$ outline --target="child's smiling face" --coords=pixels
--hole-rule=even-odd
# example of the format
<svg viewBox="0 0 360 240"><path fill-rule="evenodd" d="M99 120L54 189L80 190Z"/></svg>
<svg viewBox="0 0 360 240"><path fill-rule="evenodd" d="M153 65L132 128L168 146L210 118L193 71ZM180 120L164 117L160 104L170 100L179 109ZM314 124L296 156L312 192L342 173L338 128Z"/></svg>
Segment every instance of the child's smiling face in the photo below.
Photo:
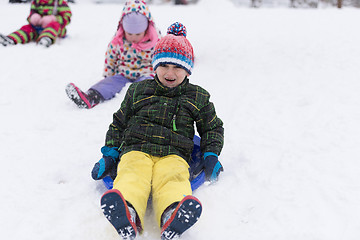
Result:
<svg viewBox="0 0 360 240"><path fill-rule="evenodd" d="M134 34L129 33L125 31L124 30L125 34L125 39L130 42L133 43L137 43L141 41L144 37L145 35L145 31L140 33Z"/></svg>
<svg viewBox="0 0 360 240"><path fill-rule="evenodd" d="M186 70L176 65L172 64L160 64L155 71L158 77L160 82L165 86L171 88L176 87L181 84L184 80L186 76L190 76L189 75Z"/></svg>

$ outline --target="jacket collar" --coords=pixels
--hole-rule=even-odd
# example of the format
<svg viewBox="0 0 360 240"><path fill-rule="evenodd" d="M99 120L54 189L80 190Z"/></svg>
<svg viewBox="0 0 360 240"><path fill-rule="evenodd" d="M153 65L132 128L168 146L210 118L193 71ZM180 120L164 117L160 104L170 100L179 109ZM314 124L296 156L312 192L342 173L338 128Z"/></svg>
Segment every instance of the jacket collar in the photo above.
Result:
<svg viewBox="0 0 360 240"><path fill-rule="evenodd" d="M189 80L186 76L182 83L176 87L172 88L167 87L162 84L158 78L158 77L156 74L154 79L157 85L156 89L156 93L160 95L162 95L170 97L178 96L184 93L187 85L188 85L189 81Z"/></svg>

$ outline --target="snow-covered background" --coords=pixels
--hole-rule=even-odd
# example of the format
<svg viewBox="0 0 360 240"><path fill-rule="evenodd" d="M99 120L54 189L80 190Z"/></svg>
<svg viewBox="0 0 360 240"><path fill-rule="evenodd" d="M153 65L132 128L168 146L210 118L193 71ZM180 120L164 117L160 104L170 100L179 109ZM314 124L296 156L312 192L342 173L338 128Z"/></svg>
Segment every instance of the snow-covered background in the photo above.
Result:
<svg viewBox="0 0 360 240"><path fill-rule="evenodd" d="M359 9L347 8L340 10L334 8L316 9L265 8L255 9L237 6L227 0L200 0L196 5L182 6L154 4L150 6L158 27L165 33L167 27L176 20L185 24L196 54L196 65L190 81L207 89L211 94L218 113L225 125L225 146L220 157L225 169L218 183L200 188L194 193L203 203L203 215L197 224L183 235L184 240L232 239L255 240L354 240L360 239L360 67ZM45 49L32 43L10 47L0 47L0 177L0 239L46 240L101 239L118 239L117 234L102 214L99 203L100 197L105 190L102 184L91 179L90 173L94 163L101 157L100 149L103 145L106 131L123 98L125 90L114 99L89 110L78 109L66 96L64 89L69 82L74 82L85 90L102 78L102 69L106 47L115 31L122 8L122 4L95 4L89 0L78 0L76 4L69 4L74 14L68 29L68 37ZM29 4L9 4L7 0L1 0L0 5L0 33L8 34L23 25L29 10ZM138 239L159 239L160 232L154 223L152 214L149 210L145 224L145 234Z"/></svg>

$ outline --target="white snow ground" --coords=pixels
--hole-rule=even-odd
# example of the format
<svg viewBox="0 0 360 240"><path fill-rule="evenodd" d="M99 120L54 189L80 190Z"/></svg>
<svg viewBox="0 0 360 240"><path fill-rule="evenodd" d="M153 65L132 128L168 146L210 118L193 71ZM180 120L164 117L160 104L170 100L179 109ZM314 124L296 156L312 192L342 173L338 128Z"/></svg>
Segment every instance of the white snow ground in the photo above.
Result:
<svg viewBox="0 0 360 240"><path fill-rule="evenodd" d="M200 187L194 194L203 202L203 215L197 224L183 235L182 239L305 240L358 240L360 236L360 80L360 55L359 10L350 8L301 9L275 8L252 9L236 6L226 0L203 0L194 6L155 5L149 6L162 33L172 22L179 21L185 24L196 54L196 66L190 80L210 91L218 113L225 123L225 146L220 157L225 169L218 184ZM67 98L64 89L67 83L74 82L85 90L101 78L105 49L115 31L122 7L118 4L94 4L88 0L78 0L76 4L70 4L73 14L72 22L68 29L69 36L47 49L31 44L0 48L0 140L1 178L0 231L1 239L83 240L118 239L117 235L102 213L99 204L99 199L104 190L102 184L92 180L90 174L93 165L101 156L100 151L109 124L123 97L124 91L114 99L90 110L80 110ZM7 0L0 2L0 32L7 34L23 25L29 10L29 4L8 4ZM145 234L138 239L158 239L160 233L153 221L150 210L145 224Z"/></svg>

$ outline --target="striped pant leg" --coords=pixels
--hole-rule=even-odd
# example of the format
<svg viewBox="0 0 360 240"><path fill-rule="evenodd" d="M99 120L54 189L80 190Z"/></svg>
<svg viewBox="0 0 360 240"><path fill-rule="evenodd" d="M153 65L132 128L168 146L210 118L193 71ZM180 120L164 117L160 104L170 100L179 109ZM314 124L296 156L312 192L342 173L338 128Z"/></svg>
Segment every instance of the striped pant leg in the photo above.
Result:
<svg viewBox="0 0 360 240"><path fill-rule="evenodd" d="M64 38L66 35L67 31L65 27L60 27L58 37Z"/></svg>
<svg viewBox="0 0 360 240"><path fill-rule="evenodd" d="M60 25L58 22L51 22L46 26L40 34L37 40L37 42L40 41L41 38L45 37L49 37L52 41L54 43L59 34L61 26Z"/></svg>
<svg viewBox="0 0 360 240"><path fill-rule="evenodd" d="M25 25L18 30L8 35L8 37L12 39L15 43L16 44L20 43L23 44L28 43L37 38L37 34L36 30L31 26L33 25L27 24L29 25Z"/></svg>

